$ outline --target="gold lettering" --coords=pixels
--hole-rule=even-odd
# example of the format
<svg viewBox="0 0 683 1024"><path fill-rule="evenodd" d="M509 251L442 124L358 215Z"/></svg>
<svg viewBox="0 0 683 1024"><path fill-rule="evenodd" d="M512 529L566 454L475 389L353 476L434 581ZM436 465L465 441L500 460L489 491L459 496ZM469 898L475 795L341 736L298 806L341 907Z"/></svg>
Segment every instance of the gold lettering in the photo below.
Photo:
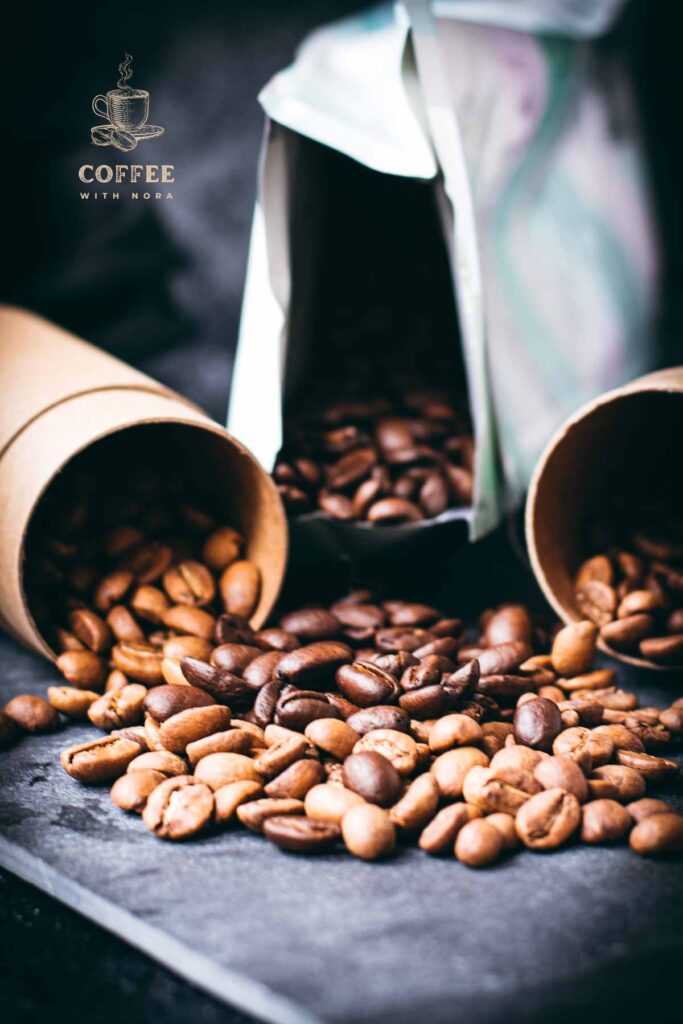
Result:
<svg viewBox="0 0 683 1024"><path fill-rule="evenodd" d="M90 171L91 173L93 170L93 165L82 165L79 170L78 175L80 180L85 183L91 183L93 180L92 175L90 178L86 177L86 172Z"/></svg>

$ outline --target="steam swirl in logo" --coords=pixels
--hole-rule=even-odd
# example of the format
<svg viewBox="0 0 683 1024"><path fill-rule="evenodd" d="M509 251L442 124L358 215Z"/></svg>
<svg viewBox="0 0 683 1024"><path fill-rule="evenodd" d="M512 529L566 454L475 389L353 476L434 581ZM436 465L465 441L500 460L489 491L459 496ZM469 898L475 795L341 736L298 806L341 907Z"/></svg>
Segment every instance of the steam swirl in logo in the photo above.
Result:
<svg viewBox="0 0 683 1024"><path fill-rule="evenodd" d="M118 70L120 77L117 83L117 88L127 91L132 91L132 87L128 86L128 82L133 76L132 65L133 59L131 55L126 53L123 62L118 66Z"/></svg>

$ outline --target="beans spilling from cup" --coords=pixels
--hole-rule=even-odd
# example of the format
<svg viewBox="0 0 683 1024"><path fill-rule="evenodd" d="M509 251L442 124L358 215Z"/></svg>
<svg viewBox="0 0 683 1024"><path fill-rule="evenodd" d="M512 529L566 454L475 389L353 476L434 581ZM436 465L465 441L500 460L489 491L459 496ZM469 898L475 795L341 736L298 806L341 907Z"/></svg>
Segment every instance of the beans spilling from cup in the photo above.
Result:
<svg viewBox="0 0 683 1024"><path fill-rule="evenodd" d="M273 472L287 510L292 515L319 510L340 521L363 521L376 525L399 525L436 517L448 509L472 505L474 444L464 405L430 389L414 388L392 398L335 400L285 421L285 442Z"/></svg>
<svg viewBox="0 0 683 1024"><path fill-rule="evenodd" d="M674 522L669 514L662 526L661 517L655 529L651 527L629 530L624 538L615 538L609 528L598 525L593 532L597 553L583 562L577 572L575 582L576 603L582 614L598 625L602 642L615 652L641 658L661 667L683 667L683 520Z"/></svg>
<svg viewBox="0 0 683 1024"><path fill-rule="evenodd" d="M344 848L365 861L387 857L404 845L416 845L428 855L452 856L470 868L485 867L521 848L548 852L572 842L611 844L627 841L638 854L655 855L683 851L683 817L655 794L658 785L677 776L679 765L671 755L683 735L683 698L668 708L639 707L636 697L618 687L615 669L594 667L598 628L590 619L548 633L521 604L509 604L484 612L473 636L459 620L423 603L376 599L369 591L357 591L330 605L291 610L268 628L252 630L245 615L231 609L213 617L211 631L188 629L184 614L152 622L146 640L119 641L105 651L97 606L124 607L144 631L152 595L126 605L107 575L93 583L93 617L64 633L65 652L58 660L69 684L50 688L47 699L17 696L0 715L0 741L9 743L15 733L54 729L63 717L90 720L101 734L64 750L60 760L67 774L85 785L111 785L111 800L126 813L141 815L145 827L161 840L181 840L224 829L247 828L289 853L314 853ZM194 612L225 571L227 532L208 531L201 568L189 574L174 560L139 586L153 589L157 604Z"/></svg>

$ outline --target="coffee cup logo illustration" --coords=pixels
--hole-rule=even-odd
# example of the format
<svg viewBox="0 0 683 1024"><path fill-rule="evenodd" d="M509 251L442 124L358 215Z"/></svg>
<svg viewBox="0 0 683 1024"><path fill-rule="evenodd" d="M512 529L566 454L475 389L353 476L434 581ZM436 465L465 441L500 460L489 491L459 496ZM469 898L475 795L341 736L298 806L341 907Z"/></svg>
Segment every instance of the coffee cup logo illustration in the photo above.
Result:
<svg viewBox="0 0 683 1024"><path fill-rule="evenodd" d="M128 152L136 148L138 142L155 138L163 134L165 128L147 123L149 115L149 91L133 88L128 83L133 75L132 65L133 59L131 55L126 53L124 59L118 68L120 76L116 88L94 97L92 104L93 111L108 123L91 127L92 144L103 147L110 146Z"/></svg>

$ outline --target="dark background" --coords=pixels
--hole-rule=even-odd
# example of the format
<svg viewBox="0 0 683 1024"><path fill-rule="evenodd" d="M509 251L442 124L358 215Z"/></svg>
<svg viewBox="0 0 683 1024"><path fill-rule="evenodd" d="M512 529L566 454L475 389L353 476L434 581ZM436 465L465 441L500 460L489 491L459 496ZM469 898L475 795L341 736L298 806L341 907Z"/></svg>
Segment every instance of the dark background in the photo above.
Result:
<svg viewBox="0 0 683 1024"><path fill-rule="evenodd" d="M291 3L199 0L172 2L139 5L108 2L23 5L5 38L1 62L3 159L0 163L0 201L3 259L0 300L27 306L156 375L202 403L217 419L224 419L232 351L236 341L262 124L256 93L272 74L290 61L298 40L315 25L364 6L335 0ZM128 947L24 884L4 874L0 878L0 948L2 952L2 1012L7 1022L86 1017L92 1021L193 1020L207 1024L245 1020L189 987ZM659 363L673 362L680 350L683 205L679 197L683 166L679 108L683 73L670 3L632 2L616 33L602 44L606 55L618 48L628 55L641 108L664 251ZM165 126L165 135L134 155L141 162L174 163L176 171L173 202L81 200L77 169L83 162L116 162L117 151L90 146L91 98L115 86L117 66L126 50L135 56L133 85L151 91L151 122ZM674 964L656 964L627 1016L647 1015L648 1000L661 991ZM657 998L658 1019L674 1021ZM597 1000L593 1012L610 1016Z"/></svg>

